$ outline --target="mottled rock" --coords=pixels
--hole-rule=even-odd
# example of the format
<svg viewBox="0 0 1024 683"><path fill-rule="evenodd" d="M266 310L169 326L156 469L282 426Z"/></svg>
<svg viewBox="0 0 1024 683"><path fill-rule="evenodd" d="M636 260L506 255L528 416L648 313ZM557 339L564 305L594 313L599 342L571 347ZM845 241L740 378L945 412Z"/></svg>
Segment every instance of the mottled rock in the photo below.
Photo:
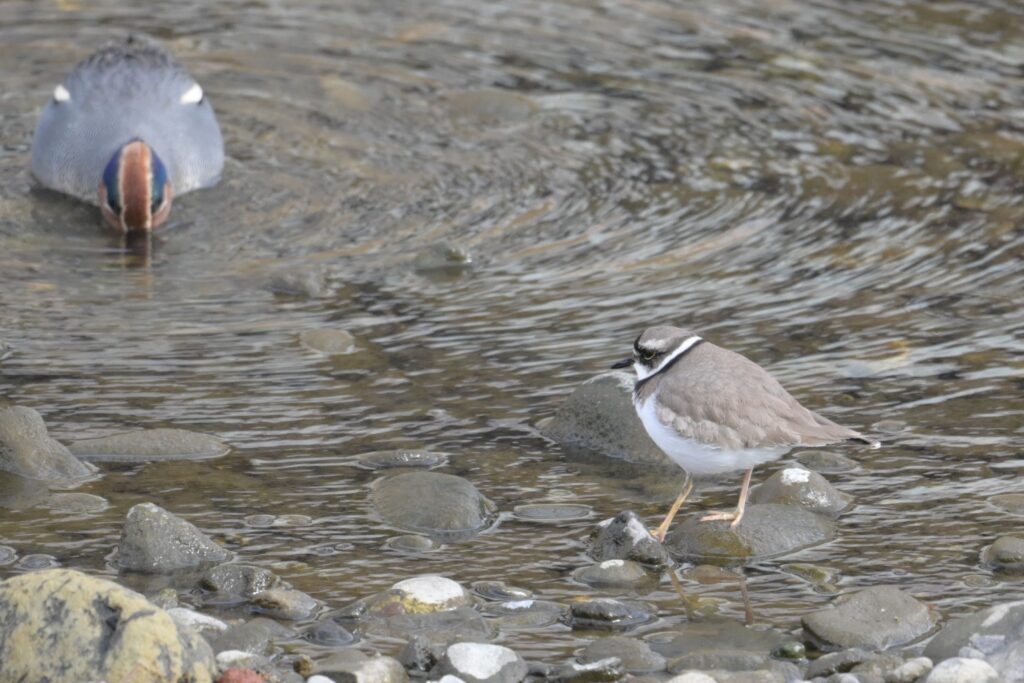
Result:
<svg viewBox="0 0 1024 683"><path fill-rule="evenodd" d="M95 472L95 467L78 459L64 446L50 437L40 414L31 408L12 406L0 409L0 470L28 479L59 482L79 480L87 477Z"/></svg>
<svg viewBox="0 0 1024 683"><path fill-rule="evenodd" d="M159 428L121 433L108 436L70 442L69 451L83 460L105 462L136 462L178 460L195 460L216 458L225 455L230 449L223 441L211 435L174 428Z"/></svg>
<svg viewBox="0 0 1024 683"><path fill-rule="evenodd" d="M984 564L998 571L1016 573L1024 572L1024 538L1017 536L1008 535L997 538L995 542L983 549L981 553L981 559Z"/></svg>
<svg viewBox="0 0 1024 683"><path fill-rule="evenodd" d="M457 676L467 683L518 683L525 678L528 670L525 661L516 653L507 647L486 643L461 642L450 645L438 665L439 673Z"/></svg>
<svg viewBox="0 0 1024 683"><path fill-rule="evenodd" d="M660 566L668 563L669 557L664 547L651 534L647 528L633 511L624 511L612 518L601 522L591 536L589 555L599 562L616 559L629 560L647 565Z"/></svg>
<svg viewBox="0 0 1024 683"><path fill-rule="evenodd" d="M471 537L492 523L495 512L495 506L480 493L472 483L461 477L429 471L416 471L399 474L382 480L375 485L372 495L372 502L384 521L399 528L453 540Z"/></svg>
<svg viewBox="0 0 1024 683"><path fill-rule="evenodd" d="M918 657L908 660L891 671L884 676L885 683L913 683L930 672L933 667L932 661L926 657Z"/></svg>
<svg viewBox="0 0 1024 683"><path fill-rule="evenodd" d="M290 620L298 620L308 618L318 609L319 602L307 594L293 589L276 588L262 591L252 596L252 602L256 610L272 618Z"/></svg>
<svg viewBox="0 0 1024 683"><path fill-rule="evenodd" d="M299 336L300 341L305 347L318 352L329 355L353 353L358 348L354 337L349 333L342 330L321 329L303 330Z"/></svg>
<svg viewBox="0 0 1024 683"><path fill-rule="evenodd" d="M263 675L252 669L238 668L233 667L223 671L217 680L217 683L267 683L266 679Z"/></svg>
<svg viewBox="0 0 1024 683"><path fill-rule="evenodd" d="M206 564L219 563L230 559L231 554L211 540L195 526L152 503L143 503L133 506L128 512L114 560L116 565L122 569L146 573L162 573L198 567Z"/></svg>
<svg viewBox="0 0 1024 683"><path fill-rule="evenodd" d="M836 598L833 608L820 610L803 617L802 622L806 638L823 649L860 648L875 650L884 650L914 641L929 632L937 624L937 615L920 601L892 586L877 586Z"/></svg>
<svg viewBox="0 0 1024 683"><path fill-rule="evenodd" d="M826 518L796 506L772 504L748 505L741 523L734 530L728 521L700 522L703 513L696 513L675 524L666 541L666 546L672 555L682 559L717 564L729 564L774 557L831 540L834 533L833 524Z"/></svg>
<svg viewBox="0 0 1024 683"><path fill-rule="evenodd" d="M263 617L259 617L243 623L231 626L225 631L209 638L210 645L216 653L227 651L242 651L262 655L267 651L271 641L275 636L288 637L289 632L273 620Z"/></svg>
<svg viewBox="0 0 1024 683"><path fill-rule="evenodd" d="M570 607L569 622L573 629L614 630L626 629L648 621L653 618L653 612L650 607L641 603L629 601L622 601L609 598L583 599L572 603Z"/></svg>
<svg viewBox="0 0 1024 683"><path fill-rule="evenodd" d="M142 596L111 582L66 569L53 569L18 575L0 583L0 681L138 681L176 683L185 680L200 683L210 682L214 674L214 661L209 646L193 631L181 628L167 612L153 605Z"/></svg>
<svg viewBox="0 0 1024 683"><path fill-rule="evenodd" d="M406 671L399 661L391 657L377 655L369 656L358 650L352 649L336 650L325 658L316 662L317 675L328 677L338 683L407 683L409 679Z"/></svg>
<svg viewBox="0 0 1024 683"><path fill-rule="evenodd" d="M570 449L579 449L629 461L675 466L651 440L636 413L632 400L632 391L635 380L635 374L615 371L601 374L585 382L573 391L542 431L545 436Z"/></svg>
<svg viewBox="0 0 1024 683"><path fill-rule="evenodd" d="M366 603L366 613L371 615L420 614L445 611L473 604L471 593L458 583L445 577L433 575L425 575L403 580L395 584L389 590L372 597Z"/></svg>
<svg viewBox="0 0 1024 683"><path fill-rule="evenodd" d="M610 636L595 640L588 645L579 656L580 662L586 664L593 663L613 657L619 659L622 669L629 673L636 674L657 672L664 671L667 662L663 656L653 651L647 643L638 639L622 636Z"/></svg>
<svg viewBox="0 0 1024 683"><path fill-rule="evenodd" d="M978 651L1002 675L1006 683L1024 683L1024 600L997 605L951 621L929 642L923 654L935 663L960 655L962 651Z"/></svg>
<svg viewBox="0 0 1024 683"><path fill-rule="evenodd" d="M220 593L243 596L249 598L258 593L279 586L282 582L274 573L267 569L245 564L228 563L219 565L211 568L204 573L200 580L200 584L203 588Z"/></svg>
<svg viewBox="0 0 1024 683"><path fill-rule="evenodd" d="M630 560L613 559L589 566L580 568L573 573L573 577L578 581L594 587L621 588L638 588L645 585L657 585L660 575L650 571L645 566Z"/></svg>
<svg viewBox="0 0 1024 683"><path fill-rule="evenodd" d="M999 672L984 660L955 657L944 661L935 666L925 679L923 683L1004 683L1004 679L1000 676Z"/></svg>
<svg viewBox="0 0 1024 683"><path fill-rule="evenodd" d="M796 505L815 513L835 517L851 505L852 497L835 489L827 480L818 473L799 467L788 467L774 474L761 484L750 490L749 503L775 503L785 505Z"/></svg>

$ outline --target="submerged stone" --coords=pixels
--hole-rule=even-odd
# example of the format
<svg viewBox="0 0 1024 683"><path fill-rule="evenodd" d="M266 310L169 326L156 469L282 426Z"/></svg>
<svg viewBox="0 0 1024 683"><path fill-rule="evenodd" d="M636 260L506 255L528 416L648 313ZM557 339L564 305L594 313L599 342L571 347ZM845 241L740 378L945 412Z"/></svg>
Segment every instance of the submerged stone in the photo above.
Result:
<svg viewBox="0 0 1024 683"><path fill-rule="evenodd" d="M275 588L262 591L252 596L252 602L256 610L272 618L290 620L299 620L307 618L315 612L319 605L318 601L305 593L293 589Z"/></svg>
<svg viewBox="0 0 1024 683"><path fill-rule="evenodd" d="M206 571L200 580L200 585L205 589L225 594L238 595L249 598L256 594L279 585L281 581L274 573L267 569L240 563L230 563L216 566Z"/></svg>
<svg viewBox="0 0 1024 683"><path fill-rule="evenodd" d="M889 586L877 586L839 597L834 602L834 607L817 611L802 617L802 623L806 637L813 643L823 649L858 648L873 650L883 650L912 642L928 633L937 623L937 615L926 605L895 587Z"/></svg>
<svg viewBox="0 0 1024 683"><path fill-rule="evenodd" d="M161 428L122 433L109 436L71 442L69 448L72 453L84 460L103 462L136 462L174 460L193 460L217 458L229 452L229 447L217 437L181 429Z"/></svg>
<svg viewBox="0 0 1024 683"><path fill-rule="evenodd" d="M586 519L591 516L592 510L589 506L574 504L546 503L517 505L512 512L516 518L522 521L543 522L551 522L556 523Z"/></svg>
<svg viewBox="0 0 1024 683"><path fill-rule="evenodd" d="M445 455L422 450L397 449L391 450L370 452L359 455L356 462L361 467L372 470L407 467L412 468L432 468L446 465L449 459Z"/></svg>
<svg viewBox="0 0 1024 683"><path fill-rule="evenodd" d="M766 481L750 490L749 503L775 503L785 505L796 505L818 514L835 517L850 506L853 497L835 489L826 479L816 472L799 467L788 467L770 476Z"/></svg>
<svg viewBox="0 0 1024 683"><path fill-rule="evenodd" d="M739 563L778 556L831 540L834 533L834 526L828 519L797 506L773 504L748 505L741 523L734 530L728 521L700 522L703 512L690 515L681 523L676 523L666 539L666 545L673 556L689 560L717 564Z"/></svg>
<svg viewBox="0 0 1024 683"><path fill-rule="evenodd" d="M525 600L530 598L534 595L530 590L509 585L501 581L477 581L471 584L471 589L478 595L488 600L508 601Z"/></svg>
<svg viewBox="0 0 1024 683"><path fill-rule="evenodd" d="M592 641L583 651L579 657L580 662L585 664L597 662L612 657L617 658L620 662L623 670L632 674L638 674L658 672L665 670L666 666L665 658L651 649L648 643L638 639L624 636L609 636Z"/></svg>
<svg viewBox="0 0 1024 683"><path fill-rule="evenodd" d="M573 579L594 587L625 588L636 588L645 585L657 585L660 575L650 571L641 564L628 560L614 559L578 569L573 573Z"/></svg>
<svg viewBox="0 0 1024 683"><path fill-rule="evenodd" d="M210 540L205 534L192 524L151 503L142 503L132 507L128 512L114 560L115 564L122 569L146 573L161 573L193 568L208 564L219 563L230 559L231 553Z"/></svg>
<svg viewBox="0 0 1024 683"><path fill-rule="evenodd" d="M646 622L653 618L653 612L647 605L629 601L622 601L609 598L594 598L573 602L570 607L569 624L573 629L618 630L627 629Z"/></svg>
<svg viewBox="0 0 1024 683"><path fill-rule="evenodd" d="M773 629L748 628L738 621L720 618L713 618L679 624L668 631L657 632L645 638L651 649L666 658L673 672L679 672L689 668L713 668L726 662L741 668L753 669L760 668L777 649L792 638L786 634Z"/></svg>
<svg viewBox="0 0 1024 683"><path fill-rule="evenodd" d="M632 392L635 381L634 373L616 372L604 373L588 380L578 387L565 401L542 431L543 435L568 448L576 448L634 462L674 465L650 438L637 415L632 400Z"/></svg>
<svg viewBox="0 0 1024 683"><path fill-rule="evenodd" d="M981 553L981 561L995 570L1010 573L1019 573L1024 572L1024 537L1007 535L999 537L991 545L984 548Z"/></svg>
<svg viewBox="0 0 1024 683"><path fill-rule="evenodd" d="M549 626L562 620L567 608L556 602L526 598L485 605L484 611L499 627L501 631L532 630Z"/></svg>
<svg viewBox="0 0 1024 683"><path fill-rule="evenodd" d="M95 467L78 459L64 446L50 437L40 414L31 408L13 406L0 409L0 470L28 479L56 482L80 480L91 475L96 471Z"/></svg>
<svg viewBox="0 0 1024 683"><path fill-rule="evenodd" d="M394 475L376 483L372 495L372 503L386 523L403 529L438 536L445 539L458 540L471 537L488 526L493 521L495 510L493 503L480 494L474 485L467 480L453 475L424 471L416 471Z"/></svg>

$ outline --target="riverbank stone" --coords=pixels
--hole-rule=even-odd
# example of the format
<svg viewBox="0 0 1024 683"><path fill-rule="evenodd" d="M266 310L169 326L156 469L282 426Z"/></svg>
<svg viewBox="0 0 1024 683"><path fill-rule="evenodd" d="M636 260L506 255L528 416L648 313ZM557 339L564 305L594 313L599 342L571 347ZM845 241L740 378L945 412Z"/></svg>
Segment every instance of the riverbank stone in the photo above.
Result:
<svg viewBox="0 0 1024 683"><path fill-rule="evenodd" d="M78 459L62 444L50 437L41 415L33 409L19 406L0 408L0 470L29 479L53 482L63 482L80 480L90 476L96 471L95 467Z"/></svg>
<svg viewBox="0 0 1024 683"><path fill-rule="evenodd" d="M712 564L735 564L778 556L831 540L834 534L834 524L828 519L797 506L774 504L748 505L741 523L734 530L728 521L700 522L704 512L692 514L680 523L676 523L666 539L666 546L671 555L681 559Z"/></svg>
<svg viewBox="0 0 1024 683"><path fill-rule="evenodd" d="M401 529L437 536L447 540L463 540L471 537L488 526L493 521L496 511L494 504L482 495L471 482L461 477L430 471L414 471L391 476L377 482L374 487L371 498L375 508L385 522Z"/></svg>
<svg viewBox="0 0 1024 683"><path fill-rule="evenodd" d="M853 497L836 489L820 474L801 467L787 467L773 475L750 491L749 502L753 504L764 503L774 503L799 506L817 514L836 517L851 505Z"/></svg>
<svg viewBox="0 0 1024 683"><path fill-rule="evenodd" d="M841 596L834 601L834 607L820 610L802 617L802 623L806 639L824 650L850 648L860 648L878 651L913 642L933 629L939 620L936 613L922 602L893 586L878 586Z"/></svg>
<svg viewBox="0 0 1024 683"><path fill-rule="evenodd" d="M668 554L663 545L654 538L646 526L634 512L628 510L600 523L591 535L589 553L592 558L599 562L616 559L627 560L650 566L662 566L669 562Z"/></svg>
<svg viewBox="0 0 1024 683"><path fill-rule="evenodd" d="M132 507L128 512L114 560L115 565L124 570L146 573L165 573L200 567L206 564L220 563L230 559L231 553L215 543L195 526L152 503L142 503Z"/></svg>
<svg viewBox="0 0 1024 683"><path fill-rule="evenodd" d="M579 661L584 664L590 664L613 657L618 659L623 670L632 674L639 674L659 672L664 671L666 667L666 659L661 655L653 651L648 643L638 639L624 636L608 636L594 641L587 645L579 656Z"/></svg>
<svg viewBox="0 0 1024 683"><path fill-rule="evenodd" d="M449 645L438 665L438 672L442 675L450 675L458 677L467 683L518 683L526 677L528 668L524 660L514 651L504 646L488 643L460 642Z"/></svg>
<svg viewBox="0 0 1024 683"><path fill-rule="evenodd" d="M984 657L1003 677L1006 683L1024 683L1024 600L996 605L950 621L940 631L927 645L923 654L937 663L958 656L963 652L970 651Z"/></svg>
<svg viewBox="0 0 1024 683"><path fill-rule="evenodd" d="M103 462L138 462L180 460L197 460L221 457L229 452L229 447L221 440L211 435L175 428L160 428L127 432L103 437L70 442L68 449L81 460Z"/></svg>
<svg viewBox="0 0 1024 683"><path fill-rule="evenodd" d="M167 612L153 605L141 595L109 581L67 569L52 569L18 575L0 583L0 681L150 681L158 683L211 682L215 673L214 659L207 643L192 630L180 627Z"/></svg>
<svg viewBox="0 0 1024 683"><path fill-rule="evenodd" d="M637 415L632 400L632 392L635 381L635 374L615 371L601 374L586 381L573 391L542 430L543 435L569 449L579 449L633 462L674 465L649 437Z"/></svg>

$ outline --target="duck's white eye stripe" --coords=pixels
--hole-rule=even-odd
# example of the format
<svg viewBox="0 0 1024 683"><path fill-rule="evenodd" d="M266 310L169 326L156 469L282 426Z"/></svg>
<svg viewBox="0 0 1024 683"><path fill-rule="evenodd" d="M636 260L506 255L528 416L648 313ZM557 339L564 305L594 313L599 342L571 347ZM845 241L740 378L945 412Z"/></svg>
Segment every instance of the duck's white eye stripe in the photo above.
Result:
<svg viewBox="0 0 1024 683"><path fill-rule="evenodd" d="M199 84L195 84L182 95L180 100L182 104L195 104L200 102L203 98L203 90Z"/></svg>
<svg viewBox="0 0 1024 683"><path fill-rule="evenodd" d="M54 100L58 102L65 102L70 100L70 94L68 90L62 84L58 84L55 89L53 95Z"/></svg>

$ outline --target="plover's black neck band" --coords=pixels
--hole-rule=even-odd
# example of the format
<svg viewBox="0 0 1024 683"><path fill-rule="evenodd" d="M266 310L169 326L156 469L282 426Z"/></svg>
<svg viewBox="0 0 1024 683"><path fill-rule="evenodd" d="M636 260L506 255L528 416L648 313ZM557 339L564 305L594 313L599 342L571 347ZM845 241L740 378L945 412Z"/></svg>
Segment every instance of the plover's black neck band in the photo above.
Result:
<svg viewBox="0 0 1024 683"><path fill-rule="evenodd" d="M677 363L682 358L691 352L695 348L704 342L703 338L698 338L677 354L655 372L640 380L635 383L633 392L634 400L639 396L646 383L661 374L667 371Z"/></svg>

